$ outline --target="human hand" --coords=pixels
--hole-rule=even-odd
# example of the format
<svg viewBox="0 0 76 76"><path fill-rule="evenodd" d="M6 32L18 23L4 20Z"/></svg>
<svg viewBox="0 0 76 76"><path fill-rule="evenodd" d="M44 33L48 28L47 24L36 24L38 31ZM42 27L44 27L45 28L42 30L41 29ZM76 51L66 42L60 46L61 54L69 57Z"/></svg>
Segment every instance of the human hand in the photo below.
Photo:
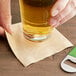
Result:
<svg viewBox="0 0 76 76"><path fill-rule="evenodd" d="M10 5L10 0L0 0L0 35L3 35L5 30L10 33L11 33L10 27L11 23L11 18Z"/></svg>
<svg viewBox="0 0 76 76"><path fill-rule="evenodd" d="M51 11L52 19L51 17L49 22L51 26L52 24L53 27L57 27L58 25L62 24L73 17L74 16L76 15L76 0L57 0L53 7Z"/></svg>

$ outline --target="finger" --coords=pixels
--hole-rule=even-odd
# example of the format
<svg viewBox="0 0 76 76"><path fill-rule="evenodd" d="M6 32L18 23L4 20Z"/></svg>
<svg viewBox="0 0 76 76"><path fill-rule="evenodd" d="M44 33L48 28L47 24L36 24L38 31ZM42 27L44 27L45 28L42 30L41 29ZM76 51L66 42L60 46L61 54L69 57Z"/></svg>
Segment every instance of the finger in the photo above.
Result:
<svg viewBox="0 0 76 76"><path fill-rule="evenodd" d="M2 21L2 26L8 33L12 34L12 31L10 27L11 24L11 22L9 18L5 20L3 17L1 21ZM3 20L3 21L2 20Z"/></svg>
<svg viewBox="0 0 76 76"><path fill-rule="evenodd" d="M55 27L59 25L60 25L59 21L56 21L58 20L54 18L56 17L52 17L49 19L49 23L48 21L49 25L52 25L50 26Z"/></svg>
<svg viewBox="0 0 76 76"><path fill-rule="evenodd" d="M63 24L64 23L76 15L76 7L73 11L73 12L70 13L64 18L60 21L60 24Z"/></svg>
<svg viewBox="0 0 76 76"><path fill-rule="evenodd" d="M10 0L1 0L0 5L0 23L7 32L11 33L10 24L11 26L11 17L10 6L11 8L10 4Z"/></svg>
<svg viewBox="0 0 76 76"><path fill-rule="evenodd" d="M69 14L62 19L60 20L62 21L58 21L54 18L52 18L51 17L50 22L49 24L53 27L56 27L64 23L76 15L76 8L74 8ZM72 11L73 11L73 12L72 13Z"/></svg>
<svg viewBox="0 0 76 76"><path fill-rule="evenodd" d="M51 11L51 15L54 16L55 16L65 8L69 1L70 0L57 0L57 1L53 7Z"/></svg>
<svg viewBox="0 0 76 76"><path fill-rule="evenodd" d="M49 23L52 27L56 27L64 23L76 15L76 8L74 8L69 14L60 21L58 21L54 18L52 18L50 19L50 23ZM72 11L73 11L73 12L72 13Z"/></svg>
<svg viewBox="0 0 76 76"><path fill-rule="evenodd" d="M4 30L0 25L0 35L4 35Z"/></svg>
<svg viewBox="0 0 76 76"><path fill-rule="evenodd" d="M76 7L75 6L72 1L74 0L70 0L64 10L62 11L57 15L55 17L56 20L59 21L61 20L66 16L72 11L74 11L72 10Z"/></svg>

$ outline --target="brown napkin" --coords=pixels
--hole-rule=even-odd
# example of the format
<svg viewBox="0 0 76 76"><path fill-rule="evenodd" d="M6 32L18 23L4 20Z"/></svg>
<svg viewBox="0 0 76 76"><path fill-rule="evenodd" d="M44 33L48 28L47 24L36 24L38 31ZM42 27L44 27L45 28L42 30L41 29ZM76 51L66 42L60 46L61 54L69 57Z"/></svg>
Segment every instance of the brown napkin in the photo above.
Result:
<svg viewBox="0 0 76 76"><path fill-rule="evenodd" d="M42 42L38 43L32 42L24 38L22 31L22 28L21 23L18 23L11 26L11 27L13 31L13 34L11 35L6 32L6 35L10 46L12 50L15 55L24 66L27 66L31 64L39 61L45 58L54 54L63 50L68 47L73 46L73 44L66 39L60 32L55 29L53 30L52 34L49 35L51 35L50 38L49 38L46 40Z"/></svg>

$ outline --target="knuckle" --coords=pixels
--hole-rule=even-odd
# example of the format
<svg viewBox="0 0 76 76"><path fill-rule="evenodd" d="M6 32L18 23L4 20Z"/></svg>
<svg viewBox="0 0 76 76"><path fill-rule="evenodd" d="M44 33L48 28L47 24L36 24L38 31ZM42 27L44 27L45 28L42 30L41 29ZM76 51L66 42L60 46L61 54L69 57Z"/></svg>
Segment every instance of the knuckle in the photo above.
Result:
<svg viewBox="0 0 76 76"><path fill-rule="evenodd" d="M57 20L58 21L62 20L64 16L61 14L59 14L55 17Z"/></svg>
<svg viewBox="0 0 76 76"><path fill-rule="evenodd" d="M7 14L6 16L5 14L5 19L11 19L13 17L11 15Z"/></svg>
<svg viewBox="0 0 76 76"><path fill-rule="evenodd" d="M7 20L11 20L12 18L13 17L9 14L5 15L1 15L0 17L1 21Z"/></svg>

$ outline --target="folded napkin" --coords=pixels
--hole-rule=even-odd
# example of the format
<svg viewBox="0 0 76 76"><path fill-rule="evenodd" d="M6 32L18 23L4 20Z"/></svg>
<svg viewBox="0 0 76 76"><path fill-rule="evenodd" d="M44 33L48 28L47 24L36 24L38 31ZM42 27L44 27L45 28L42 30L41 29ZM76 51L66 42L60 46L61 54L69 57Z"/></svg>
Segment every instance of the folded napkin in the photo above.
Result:
<svg viewBox="0 0 76 76"><path fill-rule="evenodd" d="M22 31L22 24L20 23L16 23L18 24L13 24L11 27L13 31L13 33L11 36L10 34L6 32L7 39L10 46L13 52L19 61L25 66L27 66L31 64L39 61L54 54L59 52L63 50L68 47L73 46L73 44L64 37L60 32L55 29L54 29L50 35L51 35L49 39L48 37L48 39L44 41L39 43L33 42L30 41L24 38Z"/></svg>

